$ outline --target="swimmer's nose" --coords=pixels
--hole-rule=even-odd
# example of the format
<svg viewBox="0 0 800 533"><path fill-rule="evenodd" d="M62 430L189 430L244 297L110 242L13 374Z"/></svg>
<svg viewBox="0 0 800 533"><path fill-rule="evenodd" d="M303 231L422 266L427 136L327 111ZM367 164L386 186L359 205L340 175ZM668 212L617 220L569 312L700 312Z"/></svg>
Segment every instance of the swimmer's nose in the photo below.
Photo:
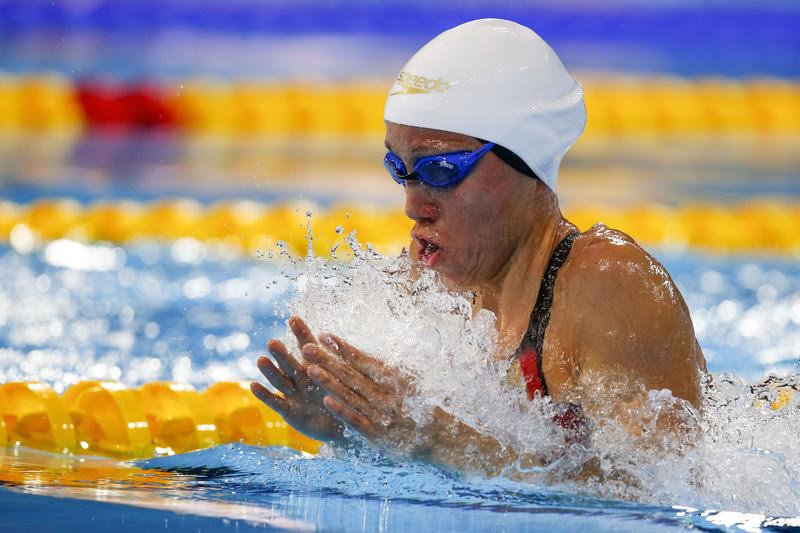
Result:
<svg viewBox="0 0 800 533"><path fill-rule="evenodd" d="M408 181L405 187L406 200L405 205L405 212L408 217L416 222L433 222L438 218L439 210L438 204L434 200L430 192L430 187L415 181Z"/></svg>

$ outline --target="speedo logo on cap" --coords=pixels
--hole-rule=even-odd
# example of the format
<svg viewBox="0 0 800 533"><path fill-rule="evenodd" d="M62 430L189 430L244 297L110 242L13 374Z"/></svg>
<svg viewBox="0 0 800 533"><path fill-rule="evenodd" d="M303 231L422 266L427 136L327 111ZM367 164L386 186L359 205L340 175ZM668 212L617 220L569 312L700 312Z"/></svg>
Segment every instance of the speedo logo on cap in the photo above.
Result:
<svg viewBox="0 0 800 533"><path fill-rule="evenodd" d="M405 94L427 94L432 92L445 93L451 84L440 78L435 79L406 72L402 70L395 81L395 83L400 86L400 89L391 93L390 96Z"/></svg>

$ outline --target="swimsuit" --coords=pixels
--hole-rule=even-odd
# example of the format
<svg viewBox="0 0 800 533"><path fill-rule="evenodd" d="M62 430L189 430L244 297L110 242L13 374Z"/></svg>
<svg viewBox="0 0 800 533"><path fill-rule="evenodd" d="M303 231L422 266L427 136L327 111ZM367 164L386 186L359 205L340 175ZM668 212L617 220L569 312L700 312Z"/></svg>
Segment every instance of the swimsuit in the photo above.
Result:
<svg viewBox="0 0 800 533"><path fill-rule="evenodd" d="M553 291L558 271L566 260L571 249L573 242L580 233L574 232L565 237L557 246L551 258L542 280L536 304L530 318L528 329L515 355L519 361L528 396L532 400L537 393L543 396L547 395L548 391L542 369L542 353L545 333L550 317L550 313L553 300Z"/></svg>
<svg viewBox="0 0 800 533"><path fill-rule="evenodd" d="M554 287L558 271L567 259L573 243L579 232L573 232L563 239L556 248L545 271L540 287L536 304L530 318L528 329L515 355L519 362L528 398L533 399L536 395L545 396L549 394L542 369L542 355L545 332L550 318ZM554 417L555 421L564 428L573 432L581 430L584 426L585 421L578 405L569 405L565 411Z"/></svg>

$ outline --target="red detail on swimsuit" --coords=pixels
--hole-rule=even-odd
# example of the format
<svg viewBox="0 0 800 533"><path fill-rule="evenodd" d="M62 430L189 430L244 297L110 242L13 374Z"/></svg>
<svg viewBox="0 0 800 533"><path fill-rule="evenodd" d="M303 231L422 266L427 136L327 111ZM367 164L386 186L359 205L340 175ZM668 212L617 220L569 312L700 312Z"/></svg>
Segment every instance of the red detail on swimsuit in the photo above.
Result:
<svg viewBox="0 0 800 533"><path fill-rule="evenodd" d="M555 415L552 420L567 431L565 438L567 445L576 442L581 442L588 434L588 429L586 425L586 420L581 410L580 406L569 404L563 412ZM528 398L532 400L537 392L544 396L544 388L538 366L538 359L536 350L526 346L519 355L519 359Z"/></svg>
<svg viewBox="0 0 800 533"><path fill-rule="evenodd" d="M562 412L554 416L552 420L569 432L567 441L581 440L586 428L586 421L579 406L571 404Z"/></svg>
<svg viewBox="0 0 800 533"><path fill-rule="evenodd" d="M538 356L536 350L530 347L525 347L519 355L519 360L524 381L527 393L529 399L534 399L536 392L544 395L544 390L538 368Z"/></svg>

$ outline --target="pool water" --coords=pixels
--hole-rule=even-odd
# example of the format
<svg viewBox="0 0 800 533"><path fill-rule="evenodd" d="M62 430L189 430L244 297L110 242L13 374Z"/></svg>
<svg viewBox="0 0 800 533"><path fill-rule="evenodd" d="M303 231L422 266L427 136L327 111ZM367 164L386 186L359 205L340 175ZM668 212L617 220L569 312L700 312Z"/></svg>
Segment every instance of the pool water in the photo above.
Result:
<svg viewBox="0 0 800 533"><path fill-rule="evenodd" d="M371 451L336 456L328 451L313 459L287 449L229 445L186 454L127 463L97 458L71 458L28 450L7 450L0 458L2 480L9 490L0 491L0 526L42 530L83 530L95 524L122 529L163 528L167 530L232 529L367 531L448 530L652 530L686 528L709 530L800 527L797 443L783 425L766 449L759 434L740 453L754 460L737 466L752 478L753 487L730 487L731 497L718 493L645 497L644 502L615 500L565 485L551 486L454 474L431 466L395 461ZM287 304L297 294L297 265L276 259L250 260L187 238L168 245L144 242L119 247L56 241L36 249L0 247L0 378L5 381L42 380L60 391L82 379L118 379L131 386L162 379L188 382L200 388L221 380L254 379L258 374L254 362L269 338L284 335ZM752 382L773 373L797 379L800 338L800 264L780 258L719 256L662 250L656 252L684 293L712 374L732 373L731 381ZM796 429L797 398L788 406ZM738 431L736 419L727 424Z"/></svg>
<svg viewBox="0 0 800 533"><path fill-rule="evenodd" d="M713 531L732 526L761 527L797 525L797 519L675 505L654 505L602 499L514 482L463 477L426 465L394 463L379 457L344 458L301 458L284 449L229 445L208 450L139 462L136 467L174 472L169 485L143 487L125 483L104 482L102 491L89 482L64 488L55 478L48 484L2 490L0 525L42 530L82 531L96 523L109 530L138 530L146 526L171 531L218 530L343 531L538 531L543 529L615 531L624 530L649 531L692 528ZM24 457L13 462L18 469L22 463L32 469L42 457ZM28 515L24 510L36 508L35 514ZM82 464L83 468L91 467L91 459Z"/></svg>

